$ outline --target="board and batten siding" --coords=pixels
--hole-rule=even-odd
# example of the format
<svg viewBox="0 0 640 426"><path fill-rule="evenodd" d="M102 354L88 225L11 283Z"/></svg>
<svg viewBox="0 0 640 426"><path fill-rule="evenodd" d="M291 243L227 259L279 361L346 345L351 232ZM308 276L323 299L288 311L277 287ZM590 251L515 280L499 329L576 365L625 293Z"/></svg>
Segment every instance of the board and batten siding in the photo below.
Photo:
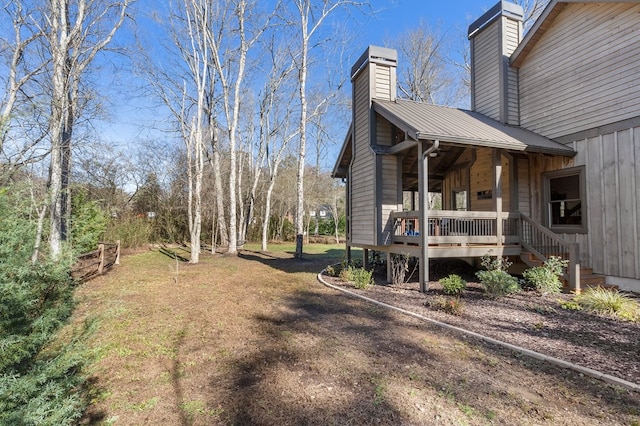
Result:
<svg viewBox="0 0 640 426"><path fill-rule="evenodd" d="M501 60L500 55L501 51L500 46L500 20L496 20L484 29L473 40L473 109L496 120L500 120L500 106L501 100L500 95L499 78L500 70L499 65Z"/></svg>
<svg viewBox="0 0 640 426"><path fill-rule="evenodd" d="M640 195L640 126L627 129L575 141L574 145L578 153L574 160L576 166L585 166L588 234L562 234L566 240L580 242L582 257L596 273L640 280Z"/></svg>
<svg viewBox="0 0 640 426"><path fill-rule="evenodd" d="M556 18L553 25L540 39L524 59L519 69L520 91L520 125L550 138L555 138L634 117L640 116L640 85L637 80L640 67L640 3L570 3Z"/></svg>
<svg viewBox="0 0 640 426"><path fill-rule="evenodd" d="M364 70L356 78L353 84L354 138L354 145L353 160L351 170L351 202L350 206L351 212L350 222L351 230L351 243L355 244L368 245L374 244L375 222L375 183L374 156L370 146L370 83L368 70Z"/></svg>

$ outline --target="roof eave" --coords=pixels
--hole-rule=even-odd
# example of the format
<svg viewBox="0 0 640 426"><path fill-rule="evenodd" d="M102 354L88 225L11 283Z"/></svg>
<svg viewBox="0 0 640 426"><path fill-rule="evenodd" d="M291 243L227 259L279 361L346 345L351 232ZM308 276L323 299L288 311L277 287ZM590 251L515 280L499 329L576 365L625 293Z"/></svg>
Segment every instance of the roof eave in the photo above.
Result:
<svg viewBox="0 0 640 426"><path fill-rule="evenodd" d="M352 124L350 124L342 146L339 154L336 160L331 176L334 178L347 178L348 168L343 166L342 167L343 159L346 155L352 156L352 150L351 143L352 145L353 128ZM349 162L351 160L349 157Z"/></svg>

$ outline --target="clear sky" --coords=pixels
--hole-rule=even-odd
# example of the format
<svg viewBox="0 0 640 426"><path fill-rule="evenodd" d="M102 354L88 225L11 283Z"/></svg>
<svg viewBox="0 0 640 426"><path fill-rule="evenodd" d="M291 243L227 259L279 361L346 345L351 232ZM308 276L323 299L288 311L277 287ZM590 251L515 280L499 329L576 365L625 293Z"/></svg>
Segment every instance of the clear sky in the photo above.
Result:
<svg viewBox="0 0 640 426"><path fill-rule="evenodd" d="M364 33L368 39L367 44L382 44L386 40L404 32L413 27L417 27L422 19L430 24L435 25L440 24L443 29L447 31L466 33L469 24L479 17L497 2L497 0L395 0L388 1L379 0L373 0L372 4L378 12L374 17L367 18L364 23Z"/></svg>
<svg viewBox="0 0 640 426"><path fill-rule="evenodd" d="M334 24L345 27L351 35L350 48L353 59L357 58L368 45L386 45L392 48L394 38L415 28L423 21L445 32L447 36L458 39L464 44L468 25L495 4L498 0L450 0L446 1L422 0L370 0L375 14L352 13L348 16L337 15ZM120 87L119 93L111 97L110 107L114 108L111 122L98 125L103 138L115 148L120 147L125 151L130 151L131 145L142 139L158 137L165 138L166 134L154 135L151 122L161 118L158 114L158 105L131 95L136 91L122 80L110 87ZM155 3L155 0L139 0L137 9L142 12L148 12L163 3ZM331 167L336 156L329 152L327 167ZM342 73L348 74L351 63L344 63ZM144 19L138 19L138 24L144 23ZM339 151L338 147L331 151Z"/></svg>

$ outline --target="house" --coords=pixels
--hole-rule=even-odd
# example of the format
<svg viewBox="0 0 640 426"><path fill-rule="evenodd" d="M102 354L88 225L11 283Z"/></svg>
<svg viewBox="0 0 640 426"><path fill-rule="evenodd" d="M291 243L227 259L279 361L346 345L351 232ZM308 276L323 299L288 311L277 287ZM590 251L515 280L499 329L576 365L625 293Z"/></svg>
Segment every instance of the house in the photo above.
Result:
<svg viewBox="0 0 640 426"><path fill-rule="evenodd" d="M471 71L471 111L398 99L396 91L397 54L395 50L370 45L352 68L352 122L333 171L333 177L345 179L347 195L347 248L364 248L365 264L370 250L385 252L389 263L393 254L410 254L422 260L441 257L477 258L491 251L492 255L511 256L531 265L554 255L571 260L564 276L575 291L588 284L605 283L640 292L640 82L640 3L636 1L552 1L523 38L523 8L503 0L470 25ZM428 261L420 261L420 290L428 290ZM441 193L442 210L429 210L429 194Z"/></svg>

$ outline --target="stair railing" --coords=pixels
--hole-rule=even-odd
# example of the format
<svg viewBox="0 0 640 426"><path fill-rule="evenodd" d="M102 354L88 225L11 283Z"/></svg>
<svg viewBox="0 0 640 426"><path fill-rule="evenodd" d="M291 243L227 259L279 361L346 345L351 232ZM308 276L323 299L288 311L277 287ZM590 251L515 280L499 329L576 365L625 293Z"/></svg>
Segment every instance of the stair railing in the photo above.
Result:
<svg viewBox="0 0 640 426"><path fill-rule="evenodd" d="M580 259L579 244L566 242L558 235L524 215L520 215L521 220L520 233L521 246L541 261L544 262L552 256L556 256L569 261L568 265L563 271L563 276L568 282L571 289L577 293L580 293Z"/></svg>

